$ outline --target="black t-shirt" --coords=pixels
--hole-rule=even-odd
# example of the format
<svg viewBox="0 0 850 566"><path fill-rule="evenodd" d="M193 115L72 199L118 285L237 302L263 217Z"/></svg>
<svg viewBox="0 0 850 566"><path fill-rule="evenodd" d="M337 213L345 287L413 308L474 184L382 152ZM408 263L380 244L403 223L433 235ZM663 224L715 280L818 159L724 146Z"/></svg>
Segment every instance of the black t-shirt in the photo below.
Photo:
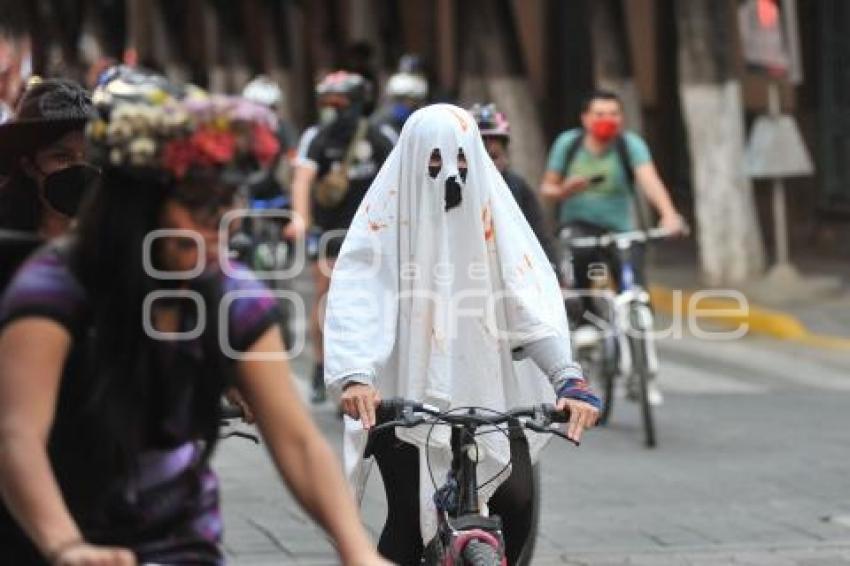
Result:
<svg viewBox="0 0 850 566"><path fill-rule="evenodd" d="M315 224L324 230L347 229L368 189L393 147L393 142L377 128L370 125L363 139L357 142L351 163L348 168L349 186L346 194L340 204L333 208L326 208L319 205L311 194L311 208ZM317 181L343 162L350 143L356 133L351 127L345 135L340 135L333 124L319 130L307 150L307 160L317 167Z"/></svg>
<svg viewBox="0 0 850 566"><path fill-rule="evenodd" d="M552 244L552 240L544 223L541 206L535 194L521 176L509 170L503 173L503 177L525 217L538 239L548 259L553 265L557 264L557 258Z"/></svg>

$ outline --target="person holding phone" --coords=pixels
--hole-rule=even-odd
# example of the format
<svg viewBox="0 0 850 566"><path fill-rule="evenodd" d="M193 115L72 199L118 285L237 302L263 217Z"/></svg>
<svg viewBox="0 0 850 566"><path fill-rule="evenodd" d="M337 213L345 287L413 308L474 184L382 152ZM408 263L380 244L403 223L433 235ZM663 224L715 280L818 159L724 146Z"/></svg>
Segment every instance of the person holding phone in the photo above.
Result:
<svg viewBox="0 0 850 566"><path fill-rule="evenodd" d="M684 224L655 168L648 146L638 134L624 129L622 102L616 93L600 90L590 94L582 104L581 127L563 132L555 141L550 153L540 192L543 198L556 204L558 223L561 228L569 227L574 236L594 236L609 232L626 232L639 228L648 229L648 222L643 219L637 199L638 187L658 214L660 226L676 234L683 232ZM573 251L574 287L586 290L590 285L589 270L592 264L607 264L613 273L619 272L612 263L617 260L597 250ZM645 268L641 249L635 249L635 282L645 287ZM651 402L661 404L662 396L653 384L650 393ZM580 323L587 320L583 312ZM586 312L591 305L585 305Z"/></svg>

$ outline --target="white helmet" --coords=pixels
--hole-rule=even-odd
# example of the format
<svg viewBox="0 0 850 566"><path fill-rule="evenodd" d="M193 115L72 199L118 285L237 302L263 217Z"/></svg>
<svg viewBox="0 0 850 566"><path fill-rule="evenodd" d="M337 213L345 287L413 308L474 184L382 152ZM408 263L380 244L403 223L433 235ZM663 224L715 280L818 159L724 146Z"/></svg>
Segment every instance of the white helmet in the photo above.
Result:
<svg viewBox="0 0 850 566"><path fill-rule="evenodd" d="M423 76L416 74L402 72L392 75L389 79L386 86L386 93L389 98L411 98L421 100L427 99L428 93L428 84L426 80Z"/></svg>
<svg viewBox="0 0 850 566"><path fill-rule="evenodd" d="M265 75L259 75L250 81L244 88L241 96L248 100L265 106L271 108L282 104L283 93L279 85L273 80Z"/></svg>

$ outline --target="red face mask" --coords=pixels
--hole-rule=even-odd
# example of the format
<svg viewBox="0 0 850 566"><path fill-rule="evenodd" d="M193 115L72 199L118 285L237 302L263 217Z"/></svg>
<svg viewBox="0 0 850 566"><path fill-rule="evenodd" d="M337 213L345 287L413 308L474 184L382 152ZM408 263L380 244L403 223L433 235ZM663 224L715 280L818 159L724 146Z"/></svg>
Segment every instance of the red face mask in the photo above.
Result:
<svg viewBox="0 0 850 566"><path fill-rule="evenodd" d="M620 126L619 120L610 118L597 118L592 123L590 127L590 134L602 143L606 143L612 140L619 134Z"/></svg>

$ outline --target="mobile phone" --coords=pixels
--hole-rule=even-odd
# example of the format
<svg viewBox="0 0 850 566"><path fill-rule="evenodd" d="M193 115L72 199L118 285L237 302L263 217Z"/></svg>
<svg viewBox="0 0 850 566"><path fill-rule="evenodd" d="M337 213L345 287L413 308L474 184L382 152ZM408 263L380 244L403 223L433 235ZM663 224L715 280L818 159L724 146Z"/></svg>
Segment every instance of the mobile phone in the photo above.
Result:
<svg viewBox="0 0 850 566"><path fill-rule="evenodd" d="M604 181L606 177L604 174L598 174L593 176L588 179L588 183L591 185L595 185L600 183Z"/></svg>

